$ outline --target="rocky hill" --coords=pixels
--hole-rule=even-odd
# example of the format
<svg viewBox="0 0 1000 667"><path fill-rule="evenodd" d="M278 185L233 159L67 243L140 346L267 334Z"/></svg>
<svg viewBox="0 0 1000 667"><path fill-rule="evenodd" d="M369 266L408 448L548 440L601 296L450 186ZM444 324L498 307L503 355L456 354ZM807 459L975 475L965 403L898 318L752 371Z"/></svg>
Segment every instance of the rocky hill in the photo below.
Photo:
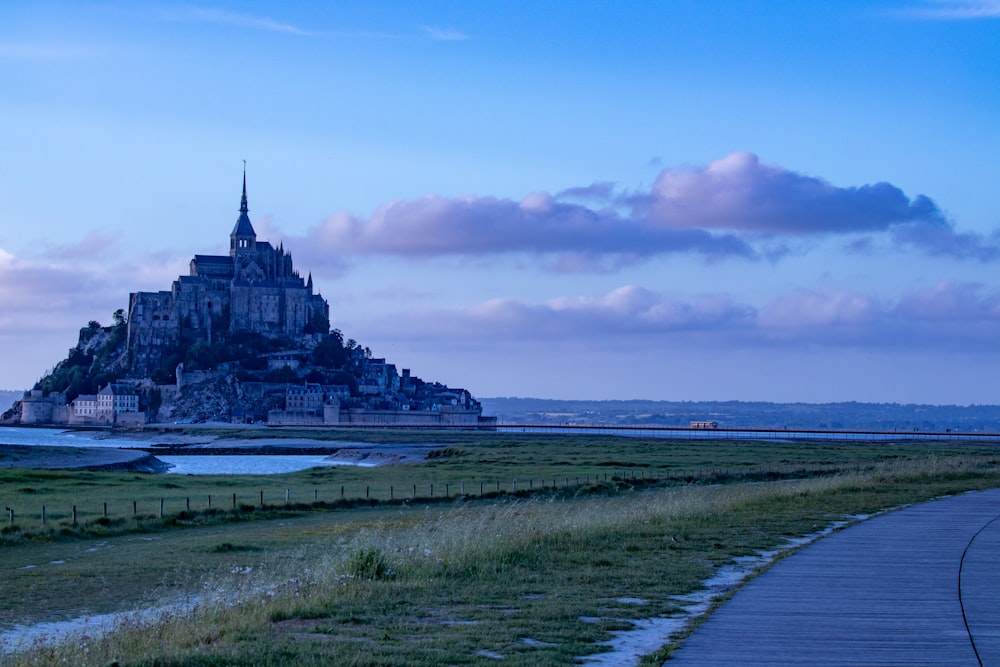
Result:
<svg viewBox="0 0 1000 667"><path fill-rule="evenodd" d="M67 406L80 396L94 395L110 384L129 386L139 397L139 408L149 422L265 422L272 411L286 409L287 388L294 385L322 387L325 403L334 400L346 410L401 411L432 411L443 405L461 405L467 410L480 410L479 404L463 389L452 389L439 383L426 383L404 368L401 375L395 365L373 356L371 350L350 339L345 341L340 331L312 332L295 336L270 336L248 331L220 332L210 341L201 339L162 350L162 362L149 377L137 377L129 372L128 324L121 310L114 312L114 324L105 328L94 320L81 330L77 346L36 384L33 392ZM22 405L20 401L0 416L0 424L21 422Z"/></svg>

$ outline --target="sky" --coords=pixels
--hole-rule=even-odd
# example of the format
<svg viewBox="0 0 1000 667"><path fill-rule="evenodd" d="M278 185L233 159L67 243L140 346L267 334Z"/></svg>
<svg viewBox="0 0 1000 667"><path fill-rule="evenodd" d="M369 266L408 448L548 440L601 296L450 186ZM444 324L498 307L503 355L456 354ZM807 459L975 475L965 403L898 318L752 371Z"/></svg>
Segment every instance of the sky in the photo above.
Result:
<svg viewBox="0 0 1000 667"><path fill-rule="evenodd" d="M225 254L238 215L245 159L250 217L260 239L282 244L330 304L332 325L401 369L484 397L998 404L1000 394L1000 0L941 0L452 2L10 2L0 10L0 389L27 389L75 345L79 328L128 306L129 292L167 290L195 254Z"/></svg>

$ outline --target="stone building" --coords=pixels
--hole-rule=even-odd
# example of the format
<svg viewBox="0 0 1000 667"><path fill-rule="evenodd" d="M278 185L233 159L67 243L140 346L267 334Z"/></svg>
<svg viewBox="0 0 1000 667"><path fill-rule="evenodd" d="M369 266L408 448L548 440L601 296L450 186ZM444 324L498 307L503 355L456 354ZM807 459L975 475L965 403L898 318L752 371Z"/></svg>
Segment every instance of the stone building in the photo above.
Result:
<svg viewBox="0 0 1000 667"><path fill-rule="evenodd" d="M306 332L319 315L323 322L329 322L329 305L322 296L314 293L311 273L306 280L294 269L291 255L281 245L276 248L266 241L259 241L249 218L246 188L245 170L239 217L230 235L229 255L195 255L190 264L189 275L179 277L168 291L131 293L128 312L128 342L132 375L147 376L159 366L165 354L179 345L204 340L210 342L222 332L249 331L272 337L297 337Z"/></svg>

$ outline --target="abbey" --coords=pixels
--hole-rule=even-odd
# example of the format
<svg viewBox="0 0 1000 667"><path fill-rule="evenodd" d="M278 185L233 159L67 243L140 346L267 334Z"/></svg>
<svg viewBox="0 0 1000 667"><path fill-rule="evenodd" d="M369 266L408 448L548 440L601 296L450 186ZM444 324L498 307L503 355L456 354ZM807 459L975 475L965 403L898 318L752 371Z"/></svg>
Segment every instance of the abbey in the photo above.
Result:
<svg viewBox="0 0 1000 667"><path fill-rule="evenodd" d="M291 255L281 246L275 248L267 241L259 241L249 218L246 185L245 169L239 217L230 235L229 255L195 255L191 261L189 275L179 277L168 291L131 293L129 297L127 342L132 375L148 376L158 367L166 353L180 345L189 345L201 339L209 343L221 333L248 331L274 338L283 337L293 338L315 331L326 334L329 324L329 305L322 296L313 292L312 275L304 280L294 268Z"/></svg>

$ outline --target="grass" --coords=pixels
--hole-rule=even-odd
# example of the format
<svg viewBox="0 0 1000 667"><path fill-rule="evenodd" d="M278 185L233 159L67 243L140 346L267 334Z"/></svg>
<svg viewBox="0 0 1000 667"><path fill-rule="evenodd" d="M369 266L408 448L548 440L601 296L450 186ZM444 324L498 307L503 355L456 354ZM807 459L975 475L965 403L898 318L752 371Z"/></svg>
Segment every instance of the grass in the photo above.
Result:
<svg viewBox="0 0 1000 667"><path fill-rule="evenodd" d="M407 443L431 441L442 446L420 464L366 468L351 466L328 467L281 475L201 476L125 473L0 469L0 506L14 509L15 523L0 519L0 546L25 540L51 540L152 532L171 526L209 525L236 520L267 519L312 509L340 509L380 501L425 501L434 498L531 491L546 487L575 487L618 479L671 479L677 482L755 481L863 471L885 462L961 456L981 457L986 463L1000 459L1000 448L991 445L941 443L781 442L668 440L586 435L518 434L458 431L377 431L214 429L215 435L312 437L341 441L349 436L356 440ZM43 505L47 522L41 523Z"/></svg>
<svg viewBox="0 0 1000 667"><path fill-rule="evenodd" d="M534 496L364 507L332 512L305 511L253 522L164 527L153 534L11 542L0 550L8 575L0 579L0 598L10 602L7 624L44 613L71 596L110 608L130 608L198 591L207 600L196 609L151 623L133 618L108 635L61 645L45 644L8 660L11 665L212 665L384 665L493 664L499 654L507 665L570 664L629 623L618 620L676 613L671 596L693 592L721 563L780 544L786 537L809 534L849 515L876 511L945 494L1000 485L996 450L975 447L905 446L887 453L844 443L844 449L770 443L774 448L738 447L727 455L752 466L793 465L810 476L792 482L731 481L720 485L653 482L648 479L579 487ZM543 442L521 452L536 465L557 456L579 461L608 459L587 445L571 455ZM611 458L636 462L668 456L636 441L634 448L616 440L605 444ZM691 461L723 453L715 444L685 443ZM655 665L669 654L669 647L646 661ZM488 444L470 457L493 457Z"/></svg>

